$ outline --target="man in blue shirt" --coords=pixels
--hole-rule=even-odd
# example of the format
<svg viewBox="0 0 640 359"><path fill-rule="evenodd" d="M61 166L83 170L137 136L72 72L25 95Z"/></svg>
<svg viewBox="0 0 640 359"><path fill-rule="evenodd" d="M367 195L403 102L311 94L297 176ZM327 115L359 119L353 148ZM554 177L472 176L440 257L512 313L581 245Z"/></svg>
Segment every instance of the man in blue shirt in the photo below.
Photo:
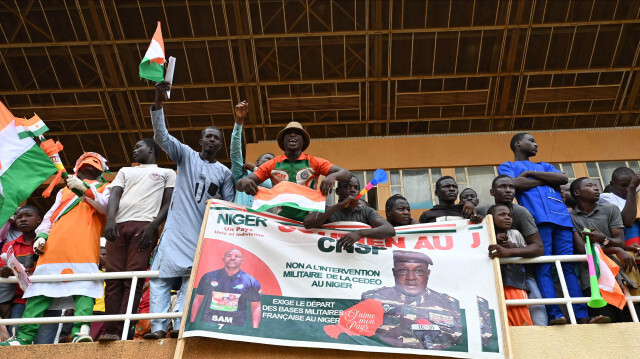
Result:
<svg viewBox="0 0 640 359"><path fill-rule="evenodd" d="M253 328L258 328L261 316L260 300L261 296L261 287L259 282L251 276L240 269L243 262L243 253L236 248L226 251L222 259L224 268L207 273L202 276L196 289L196 295L193 301L190 318L191 323L195 321L200 313L200 322L227 324L238 326L244 326L247 314L246 308L249 303Z"/></svg>
<svg viewBox="0 0 640 359"><path fill-rule="evenodd" d="M236 183L241 179L247 177L253 173L254 169L266 162L274 158L274 154L270 153L265 153L259 156L255 165L248 162L244 164L242 152L242 130L245 118L248 112L249 104L245 101L243 101L235 106L235 122L233 131L231 136L230 151L231 169L234 183ZM251 208L253 204L254 196L236 190L234 202ZM270 189L272 188L272 183L270 179L264 180L259 186Z"/></svg>
<svg viewBox="0 0 640 359"><path fill-rule="evenodd" d="M518 133L511 140L510 146L514 154L514 162L503 162L499 167L498 172L512 177L516 192L516 198L519 204L528 209L534 218L543 242L544 250L544 255L573 255L573 223L559 191L559 186L568 183L568 177L549 163L541 162L535 163L528 160L537 154L538 146L533 136L527 133ZM536 264L535 270L538 284L543 298L556 298L556 293L551 274L551 263ZM562 267L569 294L573 297L581 297L582 293L578 279L575 272L573 263L563 263ZM586 304L574 304L573 309L578 323L595 323L600 322L605 318L601 316L589 318ZM566 319L558 305L546 305L550 325L566 324Z"/></svg>

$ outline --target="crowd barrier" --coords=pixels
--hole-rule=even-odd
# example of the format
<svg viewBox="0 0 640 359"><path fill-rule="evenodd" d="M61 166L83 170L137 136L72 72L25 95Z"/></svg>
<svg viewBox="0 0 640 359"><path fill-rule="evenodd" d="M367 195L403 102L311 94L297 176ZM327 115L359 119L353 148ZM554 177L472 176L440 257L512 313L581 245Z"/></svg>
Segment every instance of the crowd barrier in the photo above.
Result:
<svg viewBox="0 0 640 359"><path fill-rule="evenodd" d="M584 303L589 301L590 297L569 297L561 262L587 262L587 255L558 255L556 256L544 256L533 258L500 258L500 264L514 263L523 264L548 263L554 263L558 274L563 296L559 298L533 299L506 300L506 306L523 305L535 305L558 304L566 305L571 324L576 324L576 319L571 304ZM124 327L121 340L126 340L131 321L147 319L169 319L183 317L181 312L133 314L133 296L129 294L127 310L125 314L80 316L7 319L0 319L0 325L40 324L59 323L87 322L124 321ZM117 279L131 279L131 289L130 293L134 294L139 278L155 278L159 276L159 271L136 271L134 272L115 272L91 274L48 275L30 276L31 282L45 282ZM623 287L627 303L627 307L630 312L633 322L639 322L638 317L633 303L640 302L640 296L631 296L627 288ZM0 278L0 283L18 283L15 277Z"/></svg>
<svg viewBox="0 0 640 359"><path fill-rule="evenodd" d="M132 320L182 318L182 312L156 313L132 314L134 297L130 294L135 292L138 283L138 279L145 278L157 278L159 275L159 271L130 271L128 272L115 272L88 274L42 275L36 275L29 277L31 283L44 282L72 281L116 279L131 279L131 288L128 300L127 310L125 314L109 315L73 316L9 319L0 319L0 325L40 324L59 323L88 322L120 321L124 321L124 325L121 340L126 340L129 331L129 327ZM13 276L8 278L0 278L0 283L17 283L17 279Z"/></svg>
<svg viewBox="0 0 640 359"><path fill-rule="evenodd" d="M506 305L535 305L558 304L566 304L567 310L571 324L576 324L576 318L571 304L587 303L590 299L589 297L571 297L569 296L563 271L561 265L562 262L587 262L587 255L553 255L551 256L542 256L534 258L500 258L500 264L516 263L521 264L554 263L557 271L562 291L563 297L559 298L532 299L522 300L506 300ZM633 303L640 301L640 296L631 296L627 288L622 286L627 302L627 307L630 312L633 322L638 322L638 317Z"/></svg>

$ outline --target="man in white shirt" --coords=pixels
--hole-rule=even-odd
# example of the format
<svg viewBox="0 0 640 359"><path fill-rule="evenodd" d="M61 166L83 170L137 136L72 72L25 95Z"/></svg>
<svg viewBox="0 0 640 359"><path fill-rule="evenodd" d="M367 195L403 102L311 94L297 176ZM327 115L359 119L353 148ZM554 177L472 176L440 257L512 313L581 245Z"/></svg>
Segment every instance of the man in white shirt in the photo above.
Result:
<svg viewBox="0 0 640 359"><path fill-rule="evenodd" d="M156 163L161 149L152 139L144 138L136 143L133 153L133 159L141 165L122 168L111 185L111 193L105 230L105 238L109 241L106 246L107 251L106 272L135 271L147 270L151 254L158 240L158 228L166 219L177 174L171 169L159 168ZM128 302L131 280L107 280L105 290L105 314L125 314ZM106 341L120 340L123 322L105 322L105 333L97 340ZM134 296L133 308L137 308L141 297L143 280L139 279Z"/></svg>
<svg viewBox="0 0 640 359"><path fill-rule="evenodd" d="M637 201L637 189L640 184L640 173L635 173L631 168L625 167L620 167L614 170L610 183L611 189L611 193L601 193L598 203L602 204L609 203L616 205L621 213L625 236L625 250L634 252L636 256L640 255L640 219L638 218Z"/></svg>
<svg viewBox="0 0 640 359"><path fill-rule="evenodd" d="M622 213L624 226L628 228L632 226L636 216L636 192L637 188L640 183L640 173L636 174L631 168L625 167L618 167L612 174L610 183L611 189L611 193L601 193L600 198L598 202L601 204L609 203L614 204L619 208Z"/></svg>

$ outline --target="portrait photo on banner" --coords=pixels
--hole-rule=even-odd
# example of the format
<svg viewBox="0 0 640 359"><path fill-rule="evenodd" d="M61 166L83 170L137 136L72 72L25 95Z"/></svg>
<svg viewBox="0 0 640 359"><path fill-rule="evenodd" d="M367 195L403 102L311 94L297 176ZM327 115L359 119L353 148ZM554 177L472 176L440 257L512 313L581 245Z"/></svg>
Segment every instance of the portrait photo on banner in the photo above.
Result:
<svg viewBox="0 0 640 359"><path fill-rule="evenodd" d="M299 222L272 214L251 212L239 205L212 199L196 258L184 324L183 338L199 336L279 345L382 352L425 354L465 358L503 358L502 326L493 266L486 253L490 236L485 223L471 224L465 221L454 221L397 227L395 237L384 239L363 238L351 248L341 248L337 244L339 237L367 225L354 222L335 222L316 229L307 229Z"/></svg>

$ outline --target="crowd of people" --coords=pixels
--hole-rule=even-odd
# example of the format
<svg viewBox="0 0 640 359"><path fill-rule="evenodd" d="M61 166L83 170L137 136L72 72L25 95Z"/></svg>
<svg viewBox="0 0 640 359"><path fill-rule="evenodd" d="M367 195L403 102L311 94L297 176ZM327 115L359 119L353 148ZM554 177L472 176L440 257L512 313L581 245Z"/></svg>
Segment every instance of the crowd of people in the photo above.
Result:
<svg viewBox="0 0 640 359"><path fill-rule="evenodd" d="M231 170L215 159L223 144L222 132L214 126L203 128L197 152L171 135L166 128L163 105L170 83L162 82L156 85L155 102L151 109L154 139L143 138L135 144L132 155L138 166L122 168L110 184L102 176L108 168L106 159L96 152L86 152L75 162L74 175L66 179L66 186L58 192L54 205L44 214L30 204L22 206L0 232L3 254L11 250L29 274L88 273L155 270L161 274L145 283L140 279L134 294L133 307L152 313L182 311L207 200L217 198L251 207L259 187L270 188L278 183L288 181L329 194L335 189L339 201L321 213L283 207L279 215L300 221L309 229L338 221L364 222L371 227L347 233L336 242L338 246L348 248L365 237L385 239L395 235L395 227L463 218L477 224L488 214L492 214L497 243L488 247L489 258L524 257L585 253L585 237L598 244L615 265L620 266L621 284L637 290L639 278L636 259L640 253L640 230L636 191L640 182L640 174L626 167L616 168L611 179L609 192L601 194L593 180L583 176L569 183L566 175L548 163L530 161L539 149L532 134L522 133L513 136L510 145L515 160L502 163L489 191L495 203L480 205L477 193L469 187L459 193L457 181L451 176L440 177L434 186L438 204L415 220L411 215L410 203L402 195L393 195L385 202L386 219L364 201L355 199L362 188L357 176L327 160L305 153L312 139L298 122L290 122L276 137L283 154L264 153L253 163L244 161L242 154L242 131L249 104L242 102L235 107L235 121L230 148ZM0 318L32 318L63 315L62 309L73 308L76 316L125 313L131 287L131 280L96 280L31 284L24 293L18 285L0 284ZM1 345L23 345L35 343L109 341L120 340L124 322L87 323L78 322L70 326L27 324L0 328ZM557 275L549 263L532 265L506 264L501 268L505 297L509 299L554 298L558 295ZM567 313L558 305L508 306L509 325L558 325L567 323ZM611 299L605 308L593 309L584 304L572 305L577 321L584 324L630 321L629 311ZM152 319L149 323L137 322L134 336L150 340L177 336L181 319ZM585 264L563 263L562 268L569 294L574 297L589 296L589 272ZM177 171L158 167L156 163L162 150L177 164ZM6 262L0 260L0 276L13 275ZM408 270L406 281L416 274Z"/></svg>

